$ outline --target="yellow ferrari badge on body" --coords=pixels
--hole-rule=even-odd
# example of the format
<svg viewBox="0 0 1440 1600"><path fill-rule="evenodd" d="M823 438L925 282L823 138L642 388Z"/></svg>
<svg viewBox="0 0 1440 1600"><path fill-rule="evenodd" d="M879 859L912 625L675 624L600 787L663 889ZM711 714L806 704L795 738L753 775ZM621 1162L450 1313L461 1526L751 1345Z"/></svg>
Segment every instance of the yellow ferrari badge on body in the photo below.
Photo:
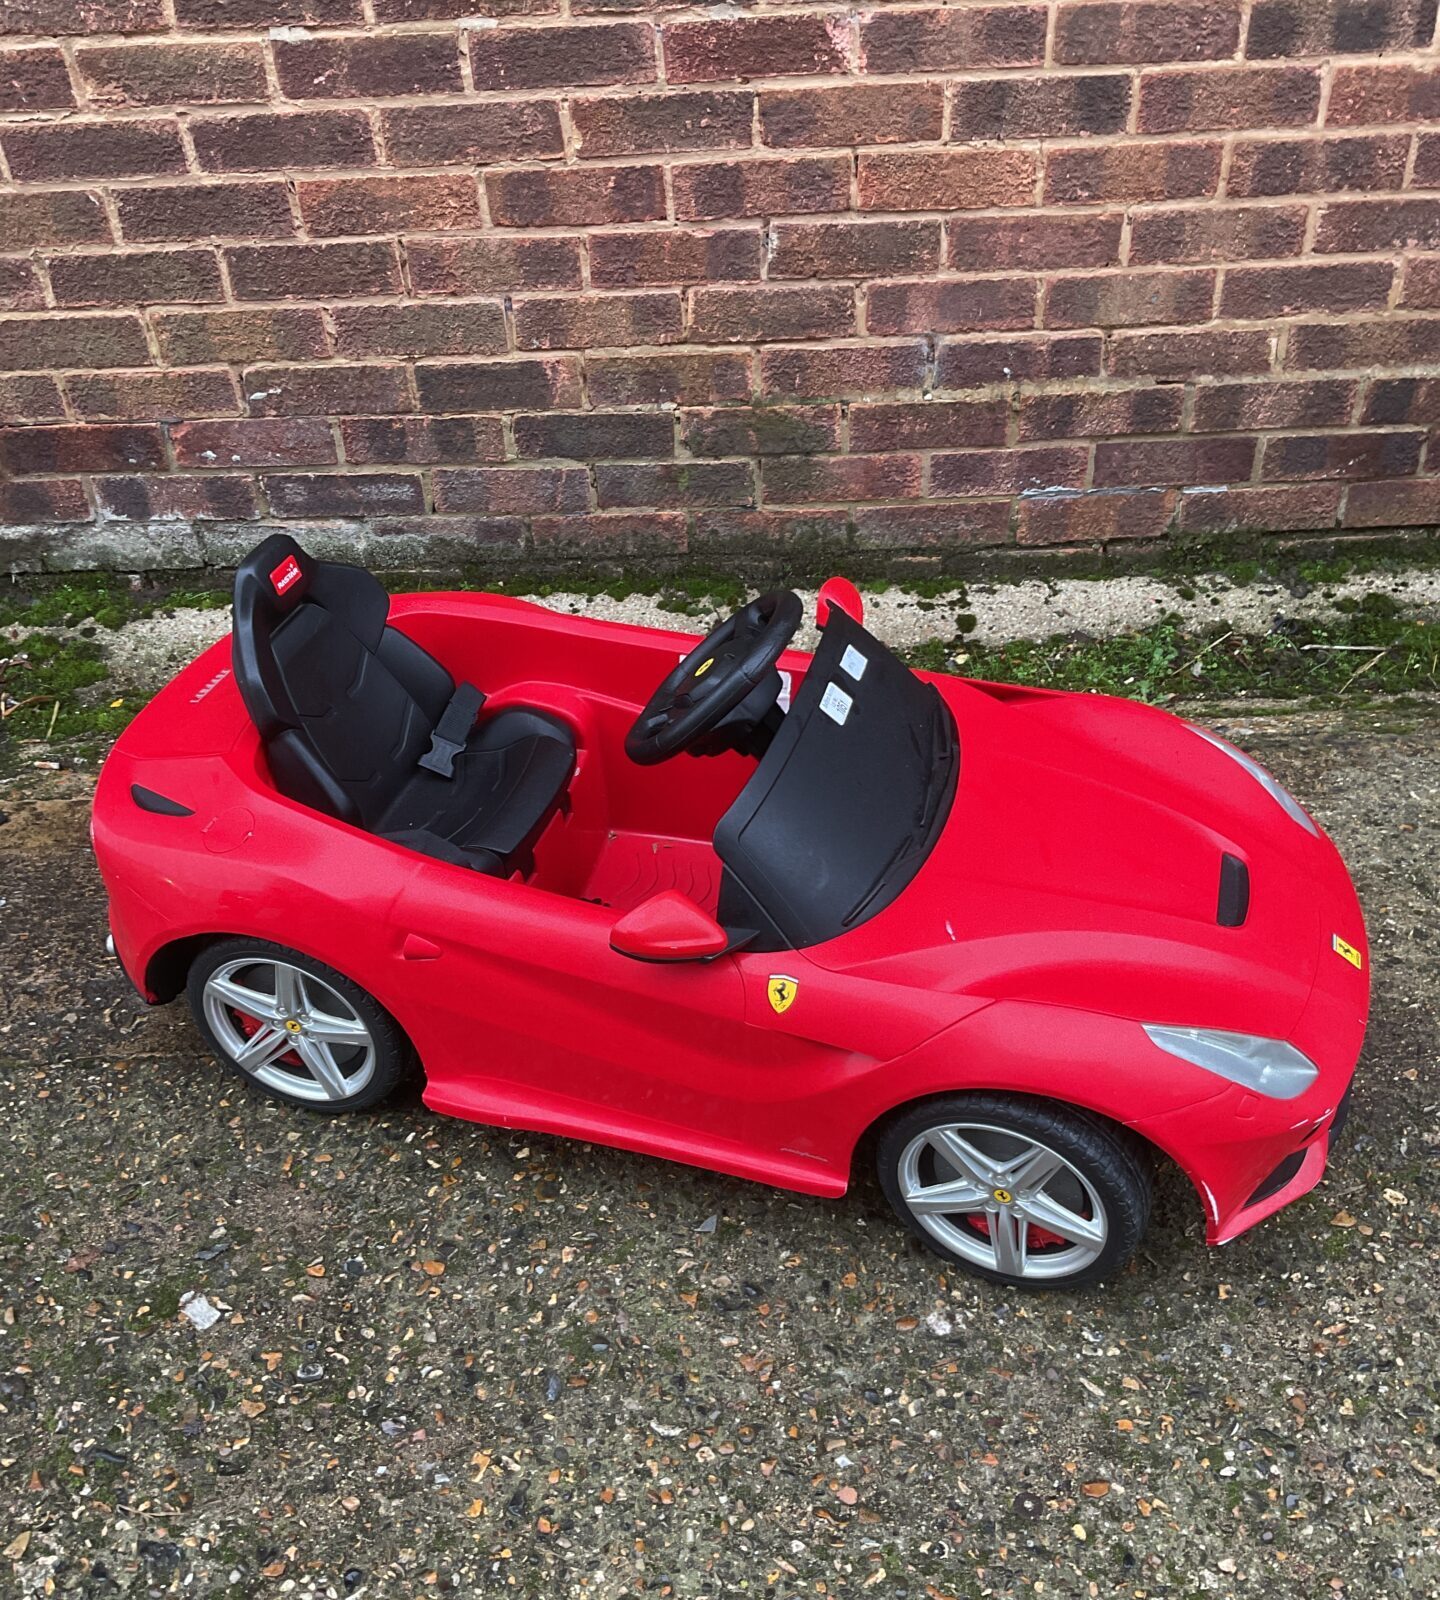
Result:
<svg viewBox="0 0 1440 1600"><path fill-rule="evenodd" d="M1336 933L1332 937L1332 947L1336 954L1359 970L1363 970L1363 957L1360 951Z"/></svg>
<svg viewBox="0 0 1440 1600"><path fill-rule="evenodd" d="M708 657L703 661L694 669L693 676L697 678L705 674L714 665L714 657Z"/></svg>
<svg viewBox="0 0 1440 1600"><path fill-rule="evenodd" d="M784 1013L792 1004L798 991L798 980L784 975L773 975L768 978L767 989L767 997L772 1008L777 1014Z"/></svg>

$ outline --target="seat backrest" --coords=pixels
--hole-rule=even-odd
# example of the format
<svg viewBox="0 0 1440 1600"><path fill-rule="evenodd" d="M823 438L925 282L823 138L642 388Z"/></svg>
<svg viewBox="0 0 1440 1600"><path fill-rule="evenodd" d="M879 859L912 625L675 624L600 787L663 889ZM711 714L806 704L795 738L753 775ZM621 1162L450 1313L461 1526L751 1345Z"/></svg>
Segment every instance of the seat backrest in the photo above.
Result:
<svg viewBox="0 0 1440 1600"><path fill-rule="evenodd" d="M450 676L428 654L388 624L389 596L373 575L356 566L314 560L288 535L273 535L256 548L237 569L234 588L232 653L237 686L263 741L276 786L289 797L362 827L371 827L413 769L454 689Z"/></svg>

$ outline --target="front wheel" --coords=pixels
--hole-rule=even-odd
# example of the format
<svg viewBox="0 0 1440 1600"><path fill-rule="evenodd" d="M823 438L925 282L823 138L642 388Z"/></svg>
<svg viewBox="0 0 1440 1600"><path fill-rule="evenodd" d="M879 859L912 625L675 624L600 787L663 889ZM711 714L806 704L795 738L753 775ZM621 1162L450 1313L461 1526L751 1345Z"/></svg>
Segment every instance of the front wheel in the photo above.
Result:
<svg viewBox="0 0 1440 1600"><path fill-rule="evenodd" d="M413 1070L413 1056L407 1038L391 1016L363 989L327 965L284 947L259 940L227 939L204 949L192 964L187 981L188 1000L197 1025L222 1064L276 1099L314 1111L337 1113L368 1108L388 1096Z"/></svg>
<svg viewBox="0 0 1440 1600"><path fill-rule="evenodd" d="M991 1093L946 1096L918 1104L889 1122L877 1142L878 1178L901 1220L932 1250L988 1281L1030 1288L1076 1288L1113 1274L1130 1261L1146 1229L1152 1197L1152 1177L1142 1151L1121 1132L1084 1113L1041 1100Z"/></svg>

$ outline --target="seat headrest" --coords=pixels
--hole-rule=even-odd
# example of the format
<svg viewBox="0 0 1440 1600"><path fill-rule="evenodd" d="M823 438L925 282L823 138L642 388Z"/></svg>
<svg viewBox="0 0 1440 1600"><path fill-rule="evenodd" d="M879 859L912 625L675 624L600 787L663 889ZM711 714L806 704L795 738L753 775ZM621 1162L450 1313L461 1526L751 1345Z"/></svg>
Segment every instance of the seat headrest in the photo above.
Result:
<svg viewBox="0 0 1440 1600"><path fill-rule="evenodd" d="M291 611L310 592L317 564L288 534L275 534L266 539L252 551L235 570L234 601L237 613L260 614L275 620Z"/></svg>

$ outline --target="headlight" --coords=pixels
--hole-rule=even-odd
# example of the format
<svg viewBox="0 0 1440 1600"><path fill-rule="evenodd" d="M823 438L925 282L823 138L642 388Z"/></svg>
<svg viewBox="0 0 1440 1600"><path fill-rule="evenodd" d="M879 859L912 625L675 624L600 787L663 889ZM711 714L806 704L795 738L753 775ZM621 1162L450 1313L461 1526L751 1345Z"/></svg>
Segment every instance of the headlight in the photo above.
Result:
<svg viewBox="0 0 1440 1600"><path fill-rule="evenodd" d="M1161 1049L1225 1079L1273 1099L1288 1100L1303 1094L1318 1077L1318 1069L1304 1054L1286 1041L1218 1030L1148 1024L1143 1027L1150 1040Z"/></svg>
<svg viewBox="0 0 1440 1600"><path fill-rule="evenodd" d="M1299 803L1268 771L1246 754L1217 735L1190 723L1191 728L1203 739L1235 761L1268 792L1293 820L1318 837L1319 829L1314 821Z"/></svg>

